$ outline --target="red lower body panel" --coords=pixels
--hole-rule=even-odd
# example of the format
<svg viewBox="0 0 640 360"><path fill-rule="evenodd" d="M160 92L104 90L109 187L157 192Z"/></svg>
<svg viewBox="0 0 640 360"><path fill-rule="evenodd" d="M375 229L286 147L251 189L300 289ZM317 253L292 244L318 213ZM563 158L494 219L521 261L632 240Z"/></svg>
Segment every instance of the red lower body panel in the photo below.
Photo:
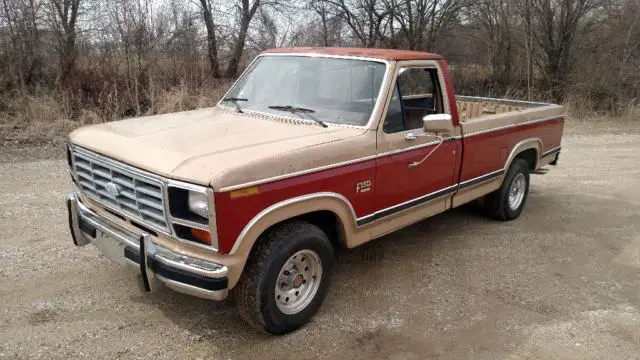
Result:
<svg viewBox="0 0 640 360"><path fill-rule="evenodd" d="M219 252L226 253L230 251L239 235L247 224L264 209L279 202L292 198L317 192L331 192L343 195L351 203L358 219L387 208L456 184L456 170L460 163L460 141L448 141L419 169L414 171L407 168L408 163L420 160L432 147L409 151L347 165L337 168L320 171L259 185L257 194L241 197L231 198L231 192L215 192ZM543 143L543 152L559 147L564 120L560 118L547 121L489 132L463 139L462 166L458 183L504 168L507 155L517 143L528 138L540 138ZM372 181L370 190L366 192L357 192L357 183Z"/></svg>
<svg viewBox="0 0 640 360"><path fill-rule="evenodd" d="M463 138L463 156L460 182L466 181L503 168L510 152L517 143L528 138L539 138L543 144L543 152L556 148L560 146L564 120L562 117L546 121L489 132L482 134Z"/></svg>

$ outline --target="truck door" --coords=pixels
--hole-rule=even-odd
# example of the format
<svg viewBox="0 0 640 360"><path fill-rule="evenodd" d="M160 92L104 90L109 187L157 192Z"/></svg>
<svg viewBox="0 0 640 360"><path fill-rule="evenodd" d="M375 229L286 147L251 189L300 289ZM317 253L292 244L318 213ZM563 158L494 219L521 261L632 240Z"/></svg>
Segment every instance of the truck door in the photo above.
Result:
<svg viewBox="0 0 640 360"><path fill-rule="evenodd" d="M374 221L389 219L381 226L375 226L372 236L377 236L439 212L446 210L448 200L455 190L455 172L461 144L459 138L447 135L442 139L435 134L423 132L423 117L430 114L449 113L449 103L444 101L441 85L444 81L435 62L430 66L413 66L402 68L398 71L391 100L382 126L378 126L377 141L378 156L375 183L375 215L367 220Z"/></svg>

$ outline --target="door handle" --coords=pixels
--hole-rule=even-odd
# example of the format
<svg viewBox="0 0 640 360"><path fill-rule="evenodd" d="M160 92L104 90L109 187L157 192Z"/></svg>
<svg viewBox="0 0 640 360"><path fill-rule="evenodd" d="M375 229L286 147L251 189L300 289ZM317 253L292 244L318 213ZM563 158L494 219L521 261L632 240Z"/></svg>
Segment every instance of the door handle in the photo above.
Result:
<svg viewBox="0 0 640 360"><path fill-rule="evenodd" d="M408 141L412 141L416 139L418 137L412 132L407 132L409 133L405 133L405 139Z"/></svg>
<svg viewBox="0 0 640 360"><path fill-rule="evenodd" d="M418 167L419 166L428 158L443 144L444 140L441 136L435 136L438 138L439 142L434 148L419 161L412 162L408 164L408 168L413 169Z"/></svg>

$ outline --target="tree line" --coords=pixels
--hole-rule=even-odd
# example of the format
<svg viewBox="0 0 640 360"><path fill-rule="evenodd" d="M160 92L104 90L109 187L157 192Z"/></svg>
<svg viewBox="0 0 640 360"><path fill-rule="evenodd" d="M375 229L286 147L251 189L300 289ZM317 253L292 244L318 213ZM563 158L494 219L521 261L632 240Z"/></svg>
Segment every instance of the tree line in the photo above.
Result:
<svg viewBox="0 0 640 360"><path fill-rule="evenodd" d="M0 124L3 128L20 129L31 121L46 123L46 114L74 122L97 122L131 116L187 109L214 103L227 86L256 54L266 48L288 46L345 46L395 48L439 52L452 63L454 81L459 93L470 95L501 96L566 103L580 111L619 114L636 105L640 86L640 0L261 0L0 0Z"/></svg>

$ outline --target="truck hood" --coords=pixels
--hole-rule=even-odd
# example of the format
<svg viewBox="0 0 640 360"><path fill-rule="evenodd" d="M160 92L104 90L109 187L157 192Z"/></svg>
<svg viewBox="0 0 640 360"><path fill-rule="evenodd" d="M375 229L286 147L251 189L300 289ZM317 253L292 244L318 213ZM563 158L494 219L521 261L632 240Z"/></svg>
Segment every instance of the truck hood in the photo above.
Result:
<svg viewBox="0 0 640 360"><path fill-rule="evenodd" d="M255 164L270 158L269 164L281 154L293 152L305 148L342 140L363 134L366 130L339 126L323 127L290 119L259 115L242 114L215 107L185 112L136 118L83 127L69 134L72 143L136 167L167 177L204 185L223 186L244 181L257 176L249 174L244 178L239 172L247 169L249 164ZM279 166L260 169L260 177L265 178L303 170L315 164L302 160L295 164L283 164Z"/></svg>

